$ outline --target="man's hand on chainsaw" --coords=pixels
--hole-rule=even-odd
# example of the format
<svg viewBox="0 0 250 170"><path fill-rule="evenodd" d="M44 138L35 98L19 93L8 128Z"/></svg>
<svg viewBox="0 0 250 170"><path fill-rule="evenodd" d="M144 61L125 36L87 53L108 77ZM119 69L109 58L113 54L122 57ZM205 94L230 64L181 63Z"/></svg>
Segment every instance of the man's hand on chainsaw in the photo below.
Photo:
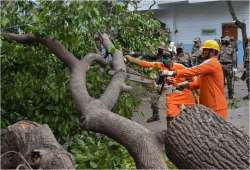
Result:
<svg viewBox="0 0 250 170"><path fill-rule="evenodd" d="M168 84L174 84L174 82L173 78L169 77L166 77L165 80L167 83Z"/></svg>
<svg viewBox="0 0 250 170"><path fill-rule="evenodd" d="M165 85L164 87L164 91L165 90L167 95L171 95L173 93L182 93L182 91L181 91L174 86L172 85Z"/></svg>
<svg viewBox="0 0 250 170"><path fill-rule="evenodd" d="M166 70L162 71L162 73L164 76L173 77L176 75L176 71L171 71Z"/></svg>
<svg viewBox="0 0 250 170"><path fill-rule="evenodd" d="M178 90L182 90L188 87L189 86L189 82L187 81L183 81L185 82L178 83L176 86L177 91Z"/></svg>

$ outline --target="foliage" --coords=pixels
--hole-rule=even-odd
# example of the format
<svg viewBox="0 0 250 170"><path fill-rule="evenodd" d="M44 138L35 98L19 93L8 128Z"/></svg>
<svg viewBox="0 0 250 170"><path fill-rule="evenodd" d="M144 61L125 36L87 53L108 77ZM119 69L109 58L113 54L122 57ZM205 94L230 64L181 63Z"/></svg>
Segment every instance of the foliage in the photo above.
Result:
<svg viewBox="0 0 250 170"><path fill-rule="evenodd" d="M114 141L100 134L95 134L87 132L83 132L83 133L75 137L74 142L74 143L71 147L70 151L75 155L76 167L78 169L131 169L135 169L135 166L133 160L130 156L125 148L118 144ZM115 155L120 155L118 156L113 156Z"/></svg>
<svg viewBox="0 0 250 170"><path fill-rule="evenodd" d="M69 86L69 74L63 63L59 62L55 57L44 50L45 52L36 49L41 47L27 47L25 48L20 45L3 42L1 61L2 68L1 69L2 74L1 81L2 100L1 101L2 108L1 117L1 129L19 120L26 119L42 123L47 123L53 131L56 136L63 142L71 132L77 130L78 126L78 117L79 115L75 110L68 90ZM47 52L47 55L43 54Z"/></svg>
<svg viewBox="0 0 250 170"><path fill-rule="evenodd" d="M167 157L166 159L166 163L169 170L176 170L177 168Z"/></svg>
<svg viewBox="0 0 250 170"><path fill-rule="evenodd" d="M2 95L1 106L1 129L20 120L25 119L48 124L61 144L76 134L77 139L71 148L77 159L79 167L94 168L96 164L98 168L133 167L131 159L125 149L110 139L106 138L97 139L94 134L85 133L83 138L79 125L79 114L76 110L72 101L69 91L69 75L67 67L60 61L46 48L40 45L25 46L21 44L7 42L1 40L1 89ZM89 52L96 52L100 45L97 36L98 38L100 32L106 32L110 35L116 47L147 53L152 53L159 42L166 39L166 35L160 32L160 23L152 18L152 12L142 14L135 12L127 12L128 1L47 1L37 0L39 1L1 1L1 18L0 23L2 31L14 32L19 34L26 33L32 33L37 36L54 38L60 41L71 52L79 58L85 55ZM111 77L105 72L100 72L99 66L93 65L89 70L87 76L87 86L90 96L99 97L109 82ZM122 93L113 111L127 117L131 117L132 110L139 104L138 100L132 95L128 93ZM85 152L98 153L96 158L92 160L85 166L85 161L81 162L78 158L77 153L85 153ZM110 142L116 150L110 151L107 146ZM91 150L91 147L95 147L96 151ZM106 160L102 155L108 155ZM85 148L84 152L80 149Z"/></svg>
<svg viewBox="0 0 250 170"><path fill-rule="evenodd" d="M139 105L140 101L139 99L132 95L133 94L123 92L120 96L118 100L118 101L114 107L112 111L114 111L114 112L124 116L128 118L131 118L133 110Z"/></svg>

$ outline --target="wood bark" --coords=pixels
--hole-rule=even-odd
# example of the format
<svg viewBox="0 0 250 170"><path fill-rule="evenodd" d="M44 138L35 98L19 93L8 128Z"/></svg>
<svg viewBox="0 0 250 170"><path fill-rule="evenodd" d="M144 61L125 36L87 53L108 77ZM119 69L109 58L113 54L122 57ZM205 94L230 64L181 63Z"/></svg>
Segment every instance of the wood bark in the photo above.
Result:
<svg viewBox="0 0 250 170"><path fill-rule="evenodd" d="M63 149L63 147L58 143L50 129L47 125L41 125L37 123L28 121L20 121L12 125L1 131L1 169L15 169L18 167L28 169L74 169L74 163L72 155Z"/></svg>
<svg viewBox="0 0 250 170"><path fill-rule="evenodd" d="M177 118L168 123L168 128L165 134L165 141L166 153L169 159L180 169L249 169L249 136L242 131L236 128L230 123L226 122L207 107L200 105L200 106L184 109Z"/></svg>

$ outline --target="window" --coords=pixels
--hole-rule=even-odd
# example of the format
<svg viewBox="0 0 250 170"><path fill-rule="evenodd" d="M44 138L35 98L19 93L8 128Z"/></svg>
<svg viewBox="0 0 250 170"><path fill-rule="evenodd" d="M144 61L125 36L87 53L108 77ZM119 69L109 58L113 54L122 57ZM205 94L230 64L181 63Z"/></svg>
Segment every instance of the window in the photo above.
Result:
<svg viewBox="0 0 250 170"><path fill-rule="evenodd" d="M201 32L202 35L205 36L216 35L216 29L202 29Z"/></svg>

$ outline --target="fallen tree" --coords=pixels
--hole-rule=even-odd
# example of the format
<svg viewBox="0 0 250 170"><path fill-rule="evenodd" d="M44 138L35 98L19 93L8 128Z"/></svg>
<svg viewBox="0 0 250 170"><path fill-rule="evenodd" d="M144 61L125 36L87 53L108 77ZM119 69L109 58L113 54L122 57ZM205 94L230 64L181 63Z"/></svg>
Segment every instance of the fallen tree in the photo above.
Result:
<svg viewBox="0 0 250 170"><path fill-rule="evenodd" d="M126 68L123 59L122 52L116 49L105 33L101 35L102 42L105 48L112 52L113 57L112 64L115 72L110 83L102 95L97 99L90 96L86 87L86 74L90 65L97 61L101 66L105 65L104 59L96 54L90 53L80 59L78 59L71 53L59 42L50 38L37 37L31 34L18 35L11 33L2 33L2 36L9 40L17 41L18 43L29 44L39 43L45 46L70 68L70 88L74 101L78 110L81 114L80 121L80 126L84 129L103 134L115 140L125 147L134 159L137 169L166 169L163 147L165 144L168 157L180 168L212 168L216 169L221 168L225 169L240 168L248 168L249 162L244 158L249 158L248 151L249 141L249 137L241 131L237 129L214 114L210 109L202 107L187 108L175 119L169 125L169 126L158 132L154 132L149 129L130 120L111 112L111 110L116 102L121 91L126 91L132 89L125 84L126 76ZM224 145L223 141L218 140L226 137L228 145ZM206 144L209 146L207 150L201 147ZM238 161L230 161L233 160L242 160L240 166ZM236 141L239 139L245 142L240 143ZM223 142L225 149L220 149ZM229 155L232 157L226 156L220 157L223 155ZM218 160L214 163L212 160Z"/></svg>
<svg viewBox="0 0 250 170"><path fill-rule="evenodd" d="M63 147L58 143L49 127L46 125L41 125L37 123L29 121L20 121L16 123L1 131L1 169L74 169L74 163L72 155L63 149Z"/></svg>
<svg viewBox="0 0 250 170"><path fill-rule="evenodd" d="M105 65L104 58L94 53L90 53L83 57L79 60L71 53L59 42L50 38L42 38L29 34L23 35L19 35L11 33L1 33L6 38L21 43L26 44L41 43L47 47L61 60L70 68L70 89L75 103L78 110L81 114L80 121L80 126L84 129L104 134L120 143L121 145L125 146L128 151L134 159L137 168L142 169L148 168L159 169L166 169L163 147L163 144L159 143L153 132L139 124L116 114L110 111L115 104L121 91L125 91L131 88L125 84L126 74L126 70L121 51L116 50L106 34L102 34L101 38L104 46L108 49L113 49L113 61L112 59L113 68L116 72L107 88L99 99L96 99L90 96L87 91L85 77L90 65L97 61L100 65Z"/></svg>

